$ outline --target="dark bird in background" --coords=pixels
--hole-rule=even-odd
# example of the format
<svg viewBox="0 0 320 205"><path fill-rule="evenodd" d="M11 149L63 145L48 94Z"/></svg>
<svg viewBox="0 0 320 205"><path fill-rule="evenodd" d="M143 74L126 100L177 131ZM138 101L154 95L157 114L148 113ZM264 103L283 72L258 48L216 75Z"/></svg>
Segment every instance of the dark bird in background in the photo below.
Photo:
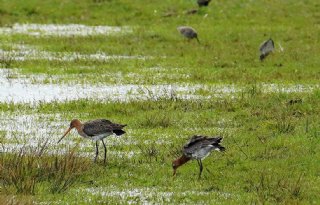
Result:
<svg viewBox="0 0 320 205"><path fill-rule="evenodd" d="M113 123L111 121L104 119L99 119L82 123L77 119L73 119L71 122L69 127L62 137L59 139L58 144L73 128L77 128L78 134L85 138L90 139L96 142L96 154L94 160L95 163L99 153L98 145L98 141L101 140L103 144L104 148L104 163L106 163L106 153L107 151L106 146L103 140L105 138L110 135L115 134L119 136L125 133L123 129L126 125L119 124Z"/></svg>
<svg viewBox="0 0 320 205"><path fill-rule="evenodd" d="M180 26L176 28L178 29L177 30L185 37L189 39L191 39L196 38L199 44L201 42L199 41L197 32L192 27L184 26Z"/></svg>
<svg viewBox="0 0 320 205"><path fill-rule="evenodd" d="M259 50L260 50L260 60L263 61L272 51L273 53L274 47L274 42L270 37L270 39L262 43Z"/></svg>
<svg viewBox="0 0 320 205"><path fill-rule="evenodd" d="M181 166L190 160L197 160L200 170L199 177L200 179L201 175L203 169L202 160L206 157L214 150L220 151L224 151L225 149L224 147L220 145L221 140L222 142L222 137L213 137L211 138L206 136L202 136L194 135L190 140L183 148L182 151L182 156L172 162L173 171L174 169L173 175L176 175L176 172L177 168Z"/></svg>
<svg viewBox="0 0 320 205"><path fill-rule="evenodd" d="M197 2L199 6L200 7L204 6L208 6L208 4L209 4L211 0L197 0Z"/></svg>

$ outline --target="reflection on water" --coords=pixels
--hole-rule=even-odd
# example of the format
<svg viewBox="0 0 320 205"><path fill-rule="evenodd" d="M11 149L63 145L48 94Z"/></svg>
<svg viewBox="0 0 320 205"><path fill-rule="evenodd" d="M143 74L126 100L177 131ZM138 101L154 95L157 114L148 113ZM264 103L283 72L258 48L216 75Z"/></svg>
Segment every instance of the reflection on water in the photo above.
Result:
<svg viewBox="0 0 320 205"><path fill-rule="evenodd" d="M21 34L29 35L34 36L83 36L102 35L106 35L124 33L132 32L131 27L103 26L88 26L80 24L15 24L10 27L0 27L0 34L4 35Z"/></svg>

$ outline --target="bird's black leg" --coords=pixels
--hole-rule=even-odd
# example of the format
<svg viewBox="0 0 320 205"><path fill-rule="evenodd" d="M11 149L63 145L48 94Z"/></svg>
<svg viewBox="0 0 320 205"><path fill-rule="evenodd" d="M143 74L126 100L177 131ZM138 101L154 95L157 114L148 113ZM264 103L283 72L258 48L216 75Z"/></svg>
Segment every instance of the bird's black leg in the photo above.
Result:
<svg viewBox="0 0 320 205"><path fill-rule="evenodd" d="M201 168L200 161L200 160L197 160L198 165L201 171L201 169L200 166ZM199 175L200 177L200 174Z"/></svg>
<svg viewBox="0 0 320 205"><path fill-rule="evenodd" d="M102 138L101 142L102 141L104 148L104 163L106 163L106 159L107 149L105 144Z"/></svg>
<svg viewBox="0 0 320 205"><path fill-rule="evenodd" d="M203 167L201 159L199 160L197 160L200 168L199 179L201 178L202 170L203 172Z"/></svg>
<svg viewBox="0 0 320 205"><path fill-rule="evenodd" d="M96 141L96 156L95 154L94 162L96 162L99 152L98 147L98 141Z"/></svg>
<svg viewBox="0 0 320 205"><path fill-rule="evenodd" d="M197 36L196 38L197 41L200 45L200 42Z"/></svg>

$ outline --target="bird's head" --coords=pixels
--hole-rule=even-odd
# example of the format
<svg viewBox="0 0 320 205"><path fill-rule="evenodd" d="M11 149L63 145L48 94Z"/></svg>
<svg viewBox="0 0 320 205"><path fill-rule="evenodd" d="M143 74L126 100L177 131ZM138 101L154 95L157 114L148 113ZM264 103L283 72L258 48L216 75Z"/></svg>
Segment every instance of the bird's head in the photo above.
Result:
<svg viewBox="0 0 320 205"><path fill-rule="evenodd" d="M70 126L69 127L64 134L59 140L58 143L70 132L73 128L81 127L81 123L78 119L74 119L70 122Z"/></svg>
<svg viewBox="0 0 320 205"><path fill-rule="evenodd" d="M71 129L79 126L80 125L81 127L81 123L80 120L76 119L73 119L70 123L70 127Z"/></svg>
<svg viewBox="0 0 320 205"><path fill-rule="evenodd" d="M180 165L178 158L176 161L175 159L172 163L173 172L173 176L177 175L176 174L176 171L177 169Z"/></svg>
<svg viewBox="0 0 320 205"><path fill-rule="evenodd" d="M184 155L181 156L181 157L177 159L172 162L173 174L174 177L176 174L176 172L177 168L181 166L190 160L191 158Z"/></svg>

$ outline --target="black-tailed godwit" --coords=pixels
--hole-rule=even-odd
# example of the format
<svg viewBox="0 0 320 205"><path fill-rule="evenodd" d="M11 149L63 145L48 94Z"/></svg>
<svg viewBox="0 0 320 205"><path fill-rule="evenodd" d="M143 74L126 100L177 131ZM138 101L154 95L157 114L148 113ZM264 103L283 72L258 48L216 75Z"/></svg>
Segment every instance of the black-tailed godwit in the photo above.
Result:
<svg viewBox="0 0 320 205"><path fill-rule="evenodd" d="M190 160L193 159L197 160L200 170L199 177L200 179L201 175L203 168L202 162L201 160L208 156L213 150L222 151L226 149L218 143L220 143L223 137L215 137L211 138L206 136L200 136L194 135L190 140L183 148L182 151L183 153L181 157L173 161L172 166L174 171L173 174L174 176L176 173L177 168L181 166Z"/></svg>
<svg viewBox="0 0 320 205"><path fill-rule="evenodd" d="M191 39L196 38L199 44L201 42L199 41L197 32L192 27L184 26L180 26L176 28L178 29L177 30L185 37L189 39Z"/></svg>
<svg viewBox="0 0 320 205"><path fill-rule="evenodd" d="M123 129L126 125L119 124L113 123L111 121L104 119L99 119L82 123L77 119L73 119L71 122L69 127L62 137L59 139L58 144L73 128L77 128L78 134L85 138L92 139L90 140L96 141L96 154L94 160L94 162L96 162L99 152L98 141L101 140L103 144L104 148L104 164L106 161L106 153L107 151L106 146L103 140L106 137L115 133L118 137L126 132Z"/></svg>
<svg viewBox="0 0 320 205"><path fill-rule="evenodd" d="M260 59L261 61L265 59L263 58L266 58L272 51L273 53L274 47L274 42L271 38L261 44L259 49L260 51Z"/></svg>

